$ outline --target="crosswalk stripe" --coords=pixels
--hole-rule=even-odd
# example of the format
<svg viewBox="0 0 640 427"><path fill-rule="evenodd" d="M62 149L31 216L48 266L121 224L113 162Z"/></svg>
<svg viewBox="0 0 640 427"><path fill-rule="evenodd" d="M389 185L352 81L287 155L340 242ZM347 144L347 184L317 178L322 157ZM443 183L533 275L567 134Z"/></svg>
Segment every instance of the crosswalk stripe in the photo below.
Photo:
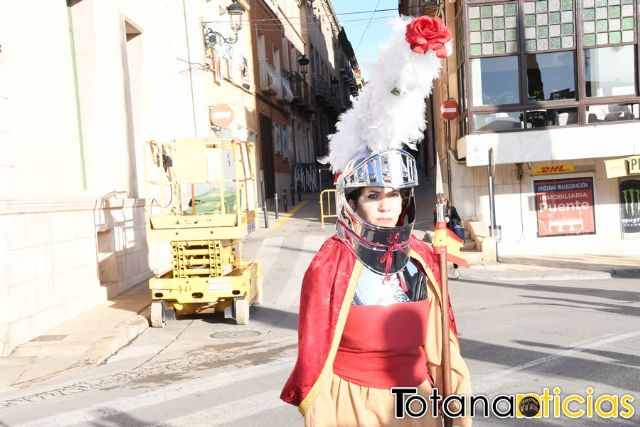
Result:
<svg viewBox="0 0 640 427"><path fill-rule="evenodd" d="M309 265L318 250L326 238L322 235L304 236L301 250L298 255L294 266L291 272L301 272L301 274L290 274L289 277L276 302L276 307L289 308L295 305L299 297L302 279L302 275Z"/></svg>
<svg viewBox="0 0 640 427"><path fill-rule="evenodd" d="M130 412L137 409L154 405L219 388L260 376L268 372L272 373L278 370L289 370L295 361L292 357L287 357L265 364L236 368L228 368L222 372L217 372L211 375L156 388L150 391L137 395L105 402L101 402L79 410L67 411L19 425L21 427L52 426L68 426L95 421L104 418Z"/></svg>
<svg viewBox="0 0 640 427"><path fill-rule="evenodd" d="M595 340L591 340L579 343L572 347L534 360L526 363L484 376L474 379L475 383L480 385L474 388L475 394L486 394L499 389L509 383L516 381L512 375L520 371L527 370L533 367L545 364L554 361L558 359L572 357L586 350L592 349L616 342L626 340L640 336L638 331L611 336L604 336Z"/></svg>
<svg viewBox="0 0 640 427"><path fill-rule="evenodd" d="M235 400L209 408L187 414L183 416L169 419L164 422L172 426L211 426L236 425L235 421L240 418L255 416L262 412L284 406L285 404L279 399L280 389L275 389L251 395L242 399Z"/></svg>
<svg viewBox="0 0 640 427"><path fill-rule="evenodd" d="M263 268L262 275L263 284L266 281L277 262L276 262L282 246L284 242L284 237L266 238L260 247L260 251L256 255L256 260L260 262Z"/></svg>

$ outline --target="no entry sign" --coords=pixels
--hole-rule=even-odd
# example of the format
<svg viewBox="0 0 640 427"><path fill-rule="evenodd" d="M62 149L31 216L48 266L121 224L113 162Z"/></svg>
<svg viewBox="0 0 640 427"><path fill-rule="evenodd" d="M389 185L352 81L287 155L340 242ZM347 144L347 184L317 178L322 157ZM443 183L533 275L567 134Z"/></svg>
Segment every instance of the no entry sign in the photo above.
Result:
<svg viewBox="0 0 640 427"><path fill-rule="evenodd" d="M448 99L442 103L441 107L441 111L442 117L446 120L452 120L456 118L458 113L458 103L452 99Z"/></svg>

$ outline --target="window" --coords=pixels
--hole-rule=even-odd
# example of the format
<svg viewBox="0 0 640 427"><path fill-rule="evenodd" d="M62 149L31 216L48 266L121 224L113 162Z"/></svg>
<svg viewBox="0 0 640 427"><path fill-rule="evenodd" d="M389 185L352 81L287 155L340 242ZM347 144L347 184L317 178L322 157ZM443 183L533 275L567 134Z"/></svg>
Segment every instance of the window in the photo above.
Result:
<svg viewBox="0 0 640 427"><path fill-rule="evenodd" d="M530 52L572 48L575 46L574 32L575 34L574 15L574 0L542 0L538 1L524 1L523 5L524 17L525 51Z"/></svg>
<svg viewBox="0 0 640 427"><path fill-rule="evenodd" d="M482 114L477 114L473 115L474 127L477 131L491 131L491 132L507 130L513 130L522 128L522 113L518 112L498 112L500 113Z"/></svg>
<svg viewBox="0 0 640 427"><path fill-rule="evenodd" d="M266 50L265 37L263 33L259 32L258 35L257 43L258 55L258 60L262 62L262 61L266 61Z"/></svg>
<svg viewBox="0 0 640 427"><path fill-rule="evenodd" d="M555 126L561 126L576 125L578 122L578 108L565 108L563 109L541 109L531 110L526 112L525 121L526 128L533 128Z"/></svg>
<svg viewBox="0 0 640 427"><path fill-rule="evenodd" d="M473 101L473 106L509 104L520 103L519 90L518 65L518 58L515 56L505 56L507 57L475 58L471 60L472 71Z"/></svg>
<svg viewBox="0 0 640 427"><path fill-rule="evenodd" d="M464 67L460 67L458 70L458 91L460 102L460 111L464 112L467 110L466 99L466 81L464 73Z"/></svg>
<svg viewBox="0 0 640 427"><path fill-rule="evenodd" d="M502 4L475 6L470 6L468 10L469 21L470 51L472 56L512 53L518 52L517 13L517 6L516 2L507 2Z"/></svg>
<svg viewBox="0 0 640 427"><path fill-rule="evenodd" d="M625 46L607 47L585 50L585 75L586 97L594 97L624 95L636 95L636 88L635 45L627 45Z"/></svg>
<svg viewBox="0 0 640 427"><path fill-rule="evenodd" d="M599 45L627 43L634 42L635 14L633 0L587 0L583 0L583 36L584 46L589 47Z"/></svg>
<svg viewBox="0 0 640 427"><path fill-rule="evenodd" d="M528 101L543 101L567 99L576 99L575 84L574 55L572 51L566 51L564 52L559 52L540 54L531 54L526 56L527 62L527 97Z"/></svg>
<svg viewBox="0 0 640 427"><path fill-rule="evenodd" d="M604 122L640 121L640 87L639 74L640 48L637 34L638 20L638 0L468 0L456 16L457 69L458 101L461 109L458 121L458 138L470 132L494 132L594 124Z"/></svg>
<svg viewBox="0 0 640 427"><path fill-rule="evenodd" d="M599 122L607 122L629 120L638 120L640 117L639 104L611 104L609 105L592 105L586 107L586 123L591 124Z"/></svg>
<svg viewBox="0 0 640 427"><path fill-rule="evenodd" d="M276 74L279 75L281 71L280 50L274 44L273 49L273 63L275 70Z"/></svg>
<svg viewBox="0 0 640 427"><path fill-rule="evenodd" d="M286 127L273 123L273 139L275 151L275 154L278 154L282 156L284 160L288 160L288 136Z"/></svg>

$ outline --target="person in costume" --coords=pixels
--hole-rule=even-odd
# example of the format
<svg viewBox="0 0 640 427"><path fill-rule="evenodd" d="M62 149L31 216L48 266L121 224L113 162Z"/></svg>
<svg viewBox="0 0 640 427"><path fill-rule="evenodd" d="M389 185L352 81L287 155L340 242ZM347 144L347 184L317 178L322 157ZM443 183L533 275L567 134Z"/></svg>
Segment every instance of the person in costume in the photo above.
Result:
<svg viewBox="0 0 640 427"><path fill-rule="evenodd" d="M298 331L299 337L297 362L281 394L283 400L299 407L306 426L332 426L441 425L441 420L430 416L431 407L422 418L395 418L394 396L390 391L391 386L415 387L427 398L434 387L442 389L441 355L443 342L451 346L451 381L453 394L466 395L471 391L468 370L460 352L453 312L449 310L450 337L441 337L441 299L438 264L431 247L411 235L415 219L414 187L418 184L415 160L403 147L419 141L424 129L424 99L430 92L433 79L438 75L450 33L439 18L419 17L410 22L405 18L397 18L391 42L382 48L378 65L371 73L371 79L350 110L342 115L337 126L338 132L331 136L328 160L335 172L340 172L337 182L338 211L337 234L326 241L307 269L302 283ZM454 425L469 426L470 418L453 420ZM388 63L399 64L396 73L388 74Z"/></svg>

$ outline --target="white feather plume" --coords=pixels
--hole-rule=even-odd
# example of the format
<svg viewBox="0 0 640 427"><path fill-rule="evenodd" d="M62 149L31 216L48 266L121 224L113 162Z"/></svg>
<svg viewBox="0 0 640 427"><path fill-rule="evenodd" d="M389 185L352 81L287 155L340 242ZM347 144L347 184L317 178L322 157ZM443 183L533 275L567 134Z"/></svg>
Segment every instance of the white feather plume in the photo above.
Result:
<svg viewBox="0 0 640 427"><path fill-rule="evenodd" d="M359 95L354 101L352 107L341 115L336 126L337 132L329 137L329 155L319 161L330 164L333 172L342 171L349 162L355 158L366 157L370 153L392 148L402 148L405 144L415 149L415 144L422 140L426 126L425 115L425 97L430 94L434 80L439 75L442 62L431 49L424 54L414 53L405 39L406 27L412 18L400 17L393 19L392 37L389 42L380 47L379 59L370 70L369 80ZM397 96L392 93L395 87Z"/></svg>

